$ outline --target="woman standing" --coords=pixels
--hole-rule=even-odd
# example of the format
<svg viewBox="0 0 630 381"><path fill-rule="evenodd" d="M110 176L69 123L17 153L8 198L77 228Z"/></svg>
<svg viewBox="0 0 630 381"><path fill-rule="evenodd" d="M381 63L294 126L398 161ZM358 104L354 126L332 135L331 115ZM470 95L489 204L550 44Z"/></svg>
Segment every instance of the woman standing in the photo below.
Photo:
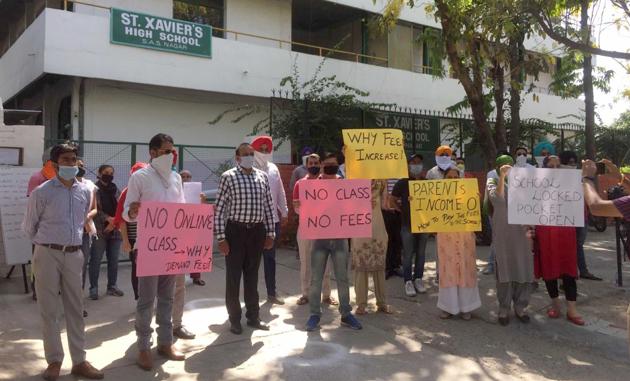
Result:
<svg viewBox="0 0 630 381"><path fill-rule="evenodd" d="M506 183L506 178L513 162L512 156L504 155L497 158L495 163L499 179L489 179L487 183L487 193L493 207L492 222L492 240L495 251L495 265L497 281L497 296L499 304L498 322L504 326L509 325L509 314L512 304L516 316L522 323L528 323L530 319L525 310L529 303L534 279L534 269L531 243L528 237L528 227L520 225L508 225L507 196L508 191Z"/></svg>
<svg viewBox="0 0 630 381"><path fill-rule="evenodd" d="M375 294L377 302L377 311L392 314L391 306L386 303L385 282L385 267L388 239L381 210L387 206L387 183L383 180L372 180L371 184L372 202L372 238L353 238L351 242L352 258L351 262L354 273L355 292L357 305L356 314L365 314L367 306L368 282L368 278L371 274L374 284Z"/></svg>
<svg viewBox="0 0 630 381"><path fill-rule="evenodd" d="M439 280L439 289L437 306L442 312L439 318L446 319L461 313L462 320L471 320L471 312L481 306L481 302L477 285L476 248L475 234L471 232L453 232L451 233L437 233L437 245ZM445 179L458 179L462 176L459 169L454 165L445 172Z"/></svg>
<svg viewBox="0 0 630 381"><path fill-rule="evenodd" d="M575 254L577 249L576 240L576 231L574 227L543 226L536 226L535 233L535 272L537 278L543 278L549 295L552 301L552 305L547 312L548 318L555 319L560 317L561 306L559 300L558 279L562 279L567 303L567 319L574 324L581 326L586 324L577 311L576 307L577 293L577 258ZM560 160L557 156L553 155L546 158L544 162L544 167L556 169L560 167Z"/></svg>

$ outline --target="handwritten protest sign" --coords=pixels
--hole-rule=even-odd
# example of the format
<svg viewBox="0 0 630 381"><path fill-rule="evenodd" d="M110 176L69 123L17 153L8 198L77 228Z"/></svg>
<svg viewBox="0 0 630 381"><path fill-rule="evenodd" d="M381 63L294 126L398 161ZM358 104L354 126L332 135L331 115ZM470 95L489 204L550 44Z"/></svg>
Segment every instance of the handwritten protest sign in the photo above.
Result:
<svg viewBox="0 0 630 381"><path fill-rule="evenodd" d="M300 204L300 219L298 235L303 239L322 239L345 238L372 237L371 223L372 219L371 190L371 180L309 180L300 182L299 196Z"/></svg>
<svg viewBox="0 0 630 381"><path fill-rule="evenodd" d="M137 265L137 276L165 275L198 272L210 272L212 267L212 250L214 223L214 206L207 204L188 204L149 202L142 202L138 218L138 239L136 245L138 250Z"/></svg>
<svg viewBox="0 0 630 381"><path fill-rule="evenodd" d="M479 197L479 191L477 179L448 179L446 180L432 180L410 181L409 185L411 221L412 233L457 232L472 232L481 230L481 215Z"/></svg>
<svg viewBox="0 0 630 381"><path fill-rule="evenodd" d="M0 245L0 263L2 256L8 265L25 264L32 258L32 242L21 227L26 211L28 200L26 195L28 183L30 176L40 170L35 168L13 167L0 167L0 236L2 239L2 245Z"/></svg>
<svg viewBox="0 0 630 381"><path fill-rule="evenodd" d="M518 225L539 225L584 227L584 209L583 190L581 182L581 174L580 170L564 169L541 169L511 168L508 179L508 223Z"/></svg>
<svg viewBox="0 0 630 381"><path fill-rule="evenodd" d="M374 179L407 178L408 174L407 162L404 147L402 131L395 129L348 129L342 131L345 148L344 154L345 158L346 178L351 179Z"/></svg>

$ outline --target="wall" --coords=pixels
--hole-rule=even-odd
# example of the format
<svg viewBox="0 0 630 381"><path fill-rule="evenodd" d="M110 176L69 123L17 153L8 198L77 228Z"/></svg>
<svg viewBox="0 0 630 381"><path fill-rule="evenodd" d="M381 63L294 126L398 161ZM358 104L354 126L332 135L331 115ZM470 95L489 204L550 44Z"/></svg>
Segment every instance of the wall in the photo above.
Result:
<svg viewBox="0 0 630 381"><path fill-rule="evenodd" d="M177 144L235 147L242 142L244 137L250 134L255 123L269 115L268 109L269 99L227 95L223 94L181 90L152 86L146 86L99 80L87 80L85 84L85 97L84 132L85 140L93 140L135 142L147 142L155 133L163 132L172 135ZM261 106L261 112L246 118L238 123L230 123L237 113L228 115L215 125L209 125L209 121L213 120L223 112L245 104ZM290 162L289 144L284 144L278 152L274 153L274 161L279 162Z"/></svg>
<svg viewBox="0 0 630 381"><path fill-rule="evenodd" d="M290 0L226 0L226 29L268 37L287 41L291 41L292 22L291 13L292 9ZM238 41L254 43L259 45L268 46L279 47L279 43L272 41L267 41L255 38L243 36L238 36ZM234 34L228 32L227 39L235 39ZM284 44L281 48L290 50L289 44Z"/></svg>
<svg viewBox="0 0 630 381"><path fill-rule="evenodd" d="M113 7L140 12L162 17L171 18L173 13L173 0L82 0L83 3L96 4L103 7ZM109 11L105 9L95 7L87 5L75 4L74 12L91 15L109 16Z"/></svg>

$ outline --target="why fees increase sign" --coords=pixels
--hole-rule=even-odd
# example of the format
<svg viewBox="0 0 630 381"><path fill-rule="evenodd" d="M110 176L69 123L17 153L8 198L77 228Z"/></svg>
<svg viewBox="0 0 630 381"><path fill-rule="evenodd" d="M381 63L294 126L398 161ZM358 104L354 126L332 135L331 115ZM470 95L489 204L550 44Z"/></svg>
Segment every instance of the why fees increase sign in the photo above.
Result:
<svg viewBox="0 0 630 381"><path fill-rule="evenodd" d="M206 25L159 17L120 9L111 8L110 43L172 52L210 58L211 52L212 28Z"/></svg>

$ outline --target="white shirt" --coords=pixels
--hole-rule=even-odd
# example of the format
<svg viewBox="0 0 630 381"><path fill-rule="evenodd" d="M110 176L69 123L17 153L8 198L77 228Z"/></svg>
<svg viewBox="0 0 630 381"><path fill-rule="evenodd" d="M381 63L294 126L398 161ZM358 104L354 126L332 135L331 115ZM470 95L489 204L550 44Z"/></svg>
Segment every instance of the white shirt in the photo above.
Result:
<svg viewBox="0 0 630 381"><path fill-rule="evenodd" d="M278 215L278 211L283 218L288 217L288 209L285 191L278 167L273 163L269 162L267 165L267 174L272 197L274 211L273 218L274 223L278 223L280 220Z"/></svg>
<svg viewBox="0 0 630 381"><path fill-rule="evenodd" d="M130 204L134 202L152 201L176 203L185 203L182 181L180 175L174 171L170 171L170 177L166 180L150 165L147 167L139 170L134 173L129 180L127 188L127 194L124 207L123 218L128 222L135 222L136 220L130 218L128 214Z"/></svg>

